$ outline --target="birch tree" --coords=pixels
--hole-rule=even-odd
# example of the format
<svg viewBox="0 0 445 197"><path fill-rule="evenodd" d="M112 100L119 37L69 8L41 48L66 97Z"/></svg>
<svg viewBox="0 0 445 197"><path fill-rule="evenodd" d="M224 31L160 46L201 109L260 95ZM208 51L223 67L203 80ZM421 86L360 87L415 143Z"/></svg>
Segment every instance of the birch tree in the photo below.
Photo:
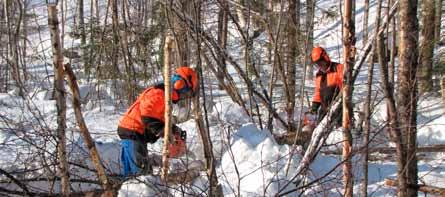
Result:
<svg viewBox="0 0 445 197"><path fill-rule="evenodd" d="M344 12L343 21L343 51L344 55L343 59L344 65L343 78L342 101L343 106L342 115L343 121L342 125L343 129L343 158L345 162L343 166L343 180L345 189L344 196L353 196L353 179L351 159L352 141L351 127L352 105L352 84L353 86L352 77L352 70L354 66L355 56L355 47L354 49L355 41L355 31L353 22L352 17L352 0L345 0Z"/></svg>
<svg viewBox="0 0 445 197"><path fill-rule="evenodd" d="M69 196L70 194L69 169L66 152L66 136L65 132L66 126L66 105L64 81L64 77L63 60L62 51L60 43L60 37L59 24L57 14L57 9L55 4L49 4L48 7L48 23L50 30L52 47L53 59L53 64L55 75L54 80L56 101L57 115L57 136L58 140L57 149L57 155L59 163L59 171L61 178L61 192L63 196Z"/></svg>

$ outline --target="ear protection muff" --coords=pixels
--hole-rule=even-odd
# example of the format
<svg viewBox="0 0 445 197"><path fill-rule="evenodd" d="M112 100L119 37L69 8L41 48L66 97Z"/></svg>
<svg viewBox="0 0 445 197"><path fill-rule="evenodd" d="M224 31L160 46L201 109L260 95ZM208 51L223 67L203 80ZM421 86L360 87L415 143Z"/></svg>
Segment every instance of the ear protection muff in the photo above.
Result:
<svg viewBox="0 0 445 197"><path fill-rule="evenodd" d="M176 74L174 74L171 80L173 85L173 88L180 93L182 93L186 92L190 90L190 87L185 80L180 76Z"/></svg>

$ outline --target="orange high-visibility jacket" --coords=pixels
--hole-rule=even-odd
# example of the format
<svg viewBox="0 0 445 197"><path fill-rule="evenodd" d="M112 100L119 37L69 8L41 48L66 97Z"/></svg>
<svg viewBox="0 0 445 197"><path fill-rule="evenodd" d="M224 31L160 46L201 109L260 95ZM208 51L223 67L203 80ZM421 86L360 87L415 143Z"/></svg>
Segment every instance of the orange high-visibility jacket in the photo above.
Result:
<svg viewBox="0 0 445 197"><path fill-rule="evenodd" d="M140 139L147 142L146 138L151 138L154 136L148 137L146 131L150 125L157 128L151 128L156 130L156 135L162 131L164 120L165 105L163 83L154 87L150 87L140 94L136 101L134 102L121 119L118 126L118 133L121 138ZM172 96L172 101L176 103L179 99L179 96L176 91L173 91ZM147 141L158 140L159 136L155 138ZM132 135L133 132L137 135ZM150 135L155 134L151 133Z"/></svg>
<svg viewBox="0 0 445 197"><path fill-rule="evenodd" d="M343 83L343 65L335 62L331 62L325 74L320 71L317 72L315 82L315 90L313 98L313 105L321 105L323 110L325 111L335 97L341 90Z"/></svg>

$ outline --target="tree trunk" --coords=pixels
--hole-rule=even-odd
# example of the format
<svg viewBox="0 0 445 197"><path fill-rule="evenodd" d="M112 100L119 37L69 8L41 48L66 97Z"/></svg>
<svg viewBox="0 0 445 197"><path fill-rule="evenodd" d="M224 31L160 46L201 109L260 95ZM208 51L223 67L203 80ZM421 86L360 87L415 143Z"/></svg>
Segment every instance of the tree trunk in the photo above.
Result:
<svg viewBox="0 0 445 197"><path fill-rule="evenodd" d="M60 6L61 23L61 25L60 32L61 30L61 35L65 35L65 22L66 20L65 15L65 11L64 6L66 1L64 0L59 0L61 1L56 3ZM61 48L62 49L64 49L64 41L65 40L61 39L61 44L60 42Z"/></svg>
<svg viewBox="0 0 445 197"><path fill-rule="evenodd" d="M396 27L397 29L396 22L397 18L396 16L393 20L392 18L391 29L391 38L392 42L391 47L390 61L389 68L388 73L389 71L389 83L391 87L394 87L395 66L395 61L397 49L397 34ZM394 5L394 0L390 0L391 5ZM388 29L389 27L389 20L387 20L388 24Z"/></svg>
<svg viewBox="0 0 445 197"><path fill-rule="evenodd" d="M299 19L300 21L299 11L299 0L289 0L288 16L287 37L288 48L287 63L286 62L287 68L287 80L289 95L287 106L288 126L289 124L288 132L295 132L294 110L295 106L296 82L296 69L297 57L299 53L298 50L298 37L297 32L301 32L299 28L300 24Z"/></svg>
<svg viewBox="0 0 445 197"><path fill-rule="evenodd" d="M315 12L316 0L306 0L307 7L306 18L307 37L306 58L306 65L310 65L312 62L310 55L312 49L314 45L314 20ZM313 75L314 70L313 66L307 66L306 74L306 78L309 80L313 80L313 79L314 73ZM304 97L303 95L300 96Z"/></svg>
<svg viewBox="0 0 445 197"><path fill-rule="evenodd" d="M169 155L170 133L172 124L171 119L171 114L172 110L171 105L172 105L171 96L171 92L170 77L171 73L170 68L171 68L170 59L170 51L172 48L173 39L169 36L167 36L165 41L164 50L164 83L165 109L164 120L165 118L164 126L163 147L162 156L163 154L162 160L161 179L166 181L168 176L169 160Z"/></svg>
<svg viewBox="0 0 445 197"><path fill-rule="evenodd" d="M99 9L99 0L90 0L92 1L91 4L92 4L91 13L92 13L91 16L93 20L93 23L97 26L99 26L100 22L99 21L100 16L99 13L100 12Z"/></svg>
<svg viewBox="0 0 445 197"><path fill-rule="evenodd" d="M7 62L4 61L4 58L1 62L0 60L0 92L3 93L7 91L7 80L8 76L7 67L8 67ZM4 24L7 23L3 20L6 18L5 15L5 3L1 4L0 5L0 29L7 29L7 26ZM6 44L2 42L0 42L0 55L3 57L8 57L8 51L7 47L3 46Z"/></svg>
<svg viewBox="0 0 445 197"><path fill-rule="evenodd" d="M369 9L369 0L365 0L364 5L364 10L363 27L363 46L366 46L366 44L368 41L368 25L369 11L370 7Z"/></svg>
<svg viewBox="0 0 445 197"><path fill-rule="evenodd" d="M21 60L22 58L22 63L23 77L25 82L29 80L29 75L27 69L27 63L26 58L27 60L27 55L26 50L27 52L28 29L28 25L27 6L26 1L24 1L21 9L22 17L22 27L23 31L22 48L22 54Z"/></svg>
<svg viewBox="0 0 445 197"><path fill-rule="evenodd" d="M175 51L174 61L174 65L177 66L185 66L189 65L190 56L189 51L189 37L187 32L186 26L182 24L178 18L179 17L175 17L173 18L174 24L173 23L174 38L176 42L175 45L174 53ZM189 0L179 0L179 6L181 10L182 13L185 13L190 14L190 9L191 1Z"/></svg>
<svg viewBox="0 0 445 197"><path fill-rule="evenodd" d="M14 1L9 0L5 0L4 3L6 20L8 36L8 49L9 55L7 55L11 58L7 58L8 64L9 65L11 65L12 70L11 74L17 88L18 88L19 92L19 96L23 96L23 85L20 74L19 64L18 41L19 43L18 36L19 30L20 28L21 18L17 19L18 20L13 20L14 13L13 12L14 8L13 7L15 6Z"/></svg>
<svg viewBox="0 0 445 197"><path fill-rule="evenodd" d="M204 79L202 70L201 53L201 36L196 32L197 56L197 65L196 72L198 73L200 85L197 89L196 95L193 99L195 118L201 139L203 144L204 154L206 161L207 174L210 186L209 189L209 196L223 196L222 189L218 182L215 165L215 158L213 154L213 146L212 142L210 138L209 127L209 123L206 105L206 94L204 84ZM196 15L197 26L201 26L201 5L196 5L196 1L194 4ZM202 94L202 104L200 102L199 94ZM202 111L200 106L203 106L204 111L204 117L203 117ZM204 118L205 117L205 124L204 123Z"/></svg>
<svg viewBox="0 0 445 197"><path fill-rule="evenodd" d="M226 50L227 43L228 25L228 21L229 9L228 4L226 0L222 0L221 2L220 9L218 15L218 42L222 50ZM219 60L222 64L222 69L218 69L218 70L217 74L222 78L227 72L226 65L226 61L224 57L220 56L221 59ZM220 84L219 87L221 91L224 87Z"/></svg>
<svg viewBox="0 0 445 197"><path fill-rule="evenodd" d="M65 64L64 67L68 78L68 82L73 96L73 100L72 101L75 114L78 126L79 126L80 132L89 151L92 163L94 164L98 178L102 184L102 188L108 193L112 192L111 184L101 163L100 155L96 148L95 143L89 132L85 122L82 114L81 107L80 95L78 85L73 71L70 64Z"/></svg>
<svg viewBox="0 0 445 197"><path fill-rule="evenodd" d="M126 1L122 1L121 3L122 7L121 6L122 19L124 31L121 31L120 40L120 44L123 56L123 60L126 68L127 92L128 104L130 105L135 101L137 96L136 91L137 86L136 77L136 72L133 64L131 51L129 47L127 33L128 29L126 15L127 10Z"/></svg>
<svg viewBox="0 0 445 197"><path fill-rule="evenodd" d="M442 20L441 22L442 14L442 0L434 0L435 2L435 8L434 25L434 39L435 43L439 42L441 39L441 28Z"/></svg>
<svg viewBox="0 0 445 197"><path fill-rule="evenodd" d="M206 159L207 176L208 176L210 186L209 191L209 196L223 196L222 189L218 182L215 165L215 157L213 154L213 146L209 131L210 130L208 117L206 105L206 94L204 84L204 78L202 73L201 50L201 36L196 31L197 59L197 63L196 72L198 73L200 85L196 93L197 96L194 97L193 102L195 117L196 122L203 145L204 151L204 155ZM202 26L201 13L201 4L197 5L196 1L194 4L196 15L197 26ZM225 21L225 30L222 28L226 35L225 36L226 38L222 34L222 39L226 39L227 37L227 13L225 13L226 17ZM200 93L202 93L203 104L200 103L199 98ZM201 109L204 109L204 115L203 117ZM222 41L224 48L226 41ZM225 61L224 58L219 61ZM204 122L204 116L205 120L206 125ZM204 106L202 108L198 106Z"/></svg>
<svg viewBox="0 0 445 197"><path fill-rule="evenodd" d="M407 181L406 185L416 185L418 177L417 172L416 145L416 117L417 97L416 74L418 63L418 37L417 0L402 0L399 8L400 34L399 38L400 40L399 50L398 85L398 100L397 104L400 121L400 127L404 131L403 135L405 138L403 142L406 146L407 155L406 156L406 165L404 170ZM417 196L417 188L409 187L408 186L406 195L403 196ZM402 196L400 193L397 195Z"/></svg>
<svg viewBox="0 0 445 197"><path fill-rule="evenodd" d="M78 18L77 25L77 29L80 30L81 43L81 47L83 47L86 43L86 36L84 22L84 0L77 0L77 14Z"/></svg>
<svg viewBox="0 0 445 197"><path fill-rule="evenodd" d="M66 101L65 96L64 77L63 60L62 51L60 43L60 39L57 14L57 9L55 4L49 4L48 7L48 24L50 28L51 39L53 56L53 64L55 76L54 78L57 113L57 122L58 126L57 131L57 137L58 141L57 148L57 152L59 164L59 170L61 178L61 192L63 196L69 196L70 194L69 169L66 152L66 136L65 132L66 124Z"/></svg>
<svg viewBox="0 0 445 197"><path fill-rule="evenodd" d="M441 89L442 98L442 102L445 106L445 78L441 78L443 79L440 79Z"/></svg>
<svg viewBox="0 0 445 197"><path fill-rule="evenodd" d="M433 61L433 55L435 39L434 38L435 29L430 27L434 27L435 9L435 0L425 0L421 2L422 6L422 14L421 23L422 21L421 32L420 51L420 69L418 74L419 88L419 94L421 95L432 90L433 83L432 79Z"/></svg>
<svg viewBox="0 0 445 197"><path fill-rule="evenodd" d="M389 123L390 135L391 141L396 144L397 166L398 167L397 176L400 185L399 190L399 195L406 195L406 189L407 187L406 182L406 178L404 175L403 170L406 163L406 154L400 129L399 124L399 120L395 104L395 99L393 93L392 87L389 82L388 75L387 63L385 55L383 34L379 34L377 38L377 48L378 56L381 72L381 77L387 105L388 109L389 117ZM382 2L379 0L377 13L381 13ZM376 23L380 25L380 20L378 16L377 17Z"/></svg>
<svg viewBox="0 0 445 197"><path fill-rule="evenodd" d="M310 52L312 48L313 38L313 17L314 11L311 9L313 9L315 5L315 1L309 0L308 3L311 3L309 4L307 9L313 11L307 11L311 13L306 13L313 16L307 16L306 21L307 32L304 43L305 44L304 48L306 49L305 52L304 57L303 74L300 89L300 96L299 117L298 124L295 129L296 129L295 137L294 138L292 144L294 147L302 139L301 134L301 129L303 126L303 111L304 103L305 85L307 77L306 75L307 73L308 64L311 60L310 59L310 55L308 55ZM291 149L289 158L285 167L285 172L287 177L290 166L292 158L294 153L294 149ZM311 47L308 47L308 46L310 42ZM312 73L309 74L312 75ZM303 140L305 139L304 137Z"/></svg>
<svg viewBox="0 0 445 197"><path fill-rule="evenodd" d="M112 39L112 43L113 43L111 47L112 49L111 60L113 69L115 75L119 75L119 67L118 63L119 57L119 52L118 48L119 44L119 26L118 9L117 0L108 0L108 3L111 9L112 21L112 33L113 31Z"/></svg>
<svg viewBox="0 0 445 197"><path fill-rule="evenodd" d="M343 121L342 125L343 129L343 160L345 160L343 167L343 180L345 189L344 196L348 196L352 197L353 193L353 177L351 159L352 141L351 126L352 106L351 107L352 99L352 70L354 66L355 56L355 31L353 22L351 14L352 14L352 0L345 0L345 8L343 20L343 51L344 55L343 64L344 68L343 75L343 87L342 91L343 105L342 115Z"/></svg>
<svg viewBox="0 0 445 197"><path fill-rule="evenodd" d="M364 111L365 115L364 120L364 125L363 132L364 130L362 146L364 147L363 153L362 166L363 174L361 186L361 195L359 196L365 197L367 196L368 176L368 169L369 149L368 151L369 145L369 136L371 128L371 108L372 88L374 64L371 57L370 59L370 63L368 66L367 90L367 94L364 106Z"/></svg>

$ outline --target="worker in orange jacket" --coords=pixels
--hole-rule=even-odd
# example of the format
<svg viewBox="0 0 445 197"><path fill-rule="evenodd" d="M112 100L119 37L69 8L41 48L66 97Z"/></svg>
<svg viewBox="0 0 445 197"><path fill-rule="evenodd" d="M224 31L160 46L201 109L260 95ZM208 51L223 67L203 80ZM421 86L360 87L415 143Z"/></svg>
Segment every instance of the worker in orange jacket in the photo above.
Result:
<svg viewBox="0 0 445 197"><path fill-rule="evenodd" d="M306 124L312 124L313 126L321 120L328 110L333 100L338 95L341 90L343 83L343 65L339 63L332 62L324 48L320 47L314 47L311 53L311 60L316 65L317 71L315 81L315 86L314 97L313 95L311 110L306 114L305 119Z"/></svg>
<svg viewBox="0 0 445 197"><path fill-rule="evenodd" d="M164 98L164 84L162 83L148 88L142 92L134 103L130 107L120 120L117 131L121 141L121 159L122 173L124 176L135 175L147 172L151 170L151 166L148 166L148 160L147 143L155 143L159 138L163 136L165 104ZM194 96L197 89L198 83L197 75L194 70L188 67L178 67L175 71L171 79L172 89L172 102L176 103L180 100ZM172 125L172 131L174 140L170 145L170 157L177 157L182 155L186 152L185 142L187 133L175 125Z"/></svg>

